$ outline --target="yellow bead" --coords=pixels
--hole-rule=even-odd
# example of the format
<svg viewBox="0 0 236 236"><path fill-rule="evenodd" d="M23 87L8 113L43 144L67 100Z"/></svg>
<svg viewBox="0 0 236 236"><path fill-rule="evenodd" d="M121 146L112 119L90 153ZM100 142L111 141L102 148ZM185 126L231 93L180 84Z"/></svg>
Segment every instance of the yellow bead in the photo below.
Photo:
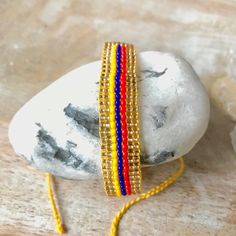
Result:
<svg viewBox="0 0 236 236"><path fill-rule="evenodd" d="M114 107L115 102L115 98L111 93L110 100L110 110L112 108L114 111L115 105Z"/></svg>
<svg viewBox="0 0 236 236"><path fill-rule="evenodd" d="M114 155L113 156L112 168L115 169L118 167L117 159L117 155L116 154ZM114 160L114 156L116 159L117 160Z"/></svg>
<svg viewBox="0 0 236 236"><path fill-rule="evenodd" d="M111 127L116 127L116 122L115 118L114 113L110 113L110 123Z"/></svg>
<svg viewBox="0 0 236 236"><path fill-rule="evenodd" d="M112 151L112 155L113 157L117 155L117 151L115 149Z"/></svg>
<svg viewBox="0 0 236 236"><path fill-rule="evenodd" d="M114 136L116 135L116 129L113 128L111 131L111 135Z"/></svg>
<svg viewBox="0 0 236 236"><path fill-rule="evenodd" d="M118 167L119 166L113 163L112 167L113 171L113 172L117 171Z"/></svg>
<svg viewBox="0 0 236 236"><path fill-rule="evenodd" d="M115 121L114 109L115 109L114 105L110 107L110 112L109 113L110 119L110 123L112 121L113 124Z"/></svg>
<svg viewBox="0 0 236 236"><path fill-rule="evenodd" d="M115 85L111 85L109 93L109 99L112 99L110 98L115 97L115 95L114 91Z"/></svg>
<svg viewBox="0 0 236 236"><path fill-rule="evenodd" d="M116 136L112 136L111 139L112 143L115 143L116 141ZM113 145L112 144L112 146L113 146Z"/></svg>
<svg viewBox="0 0 236 236"><path fill-rule="evenodd" d="M115 115L115 112L113 108L111 112L110 110L110 115L113 120L116 120L114 119Z"/></svg>
<svg viewBox="0 0 236 236"><path fill-rule="evenodd" d="M110 124L111 126L115 126L115 119L112 118L114 117L110 117Z"/></svg>

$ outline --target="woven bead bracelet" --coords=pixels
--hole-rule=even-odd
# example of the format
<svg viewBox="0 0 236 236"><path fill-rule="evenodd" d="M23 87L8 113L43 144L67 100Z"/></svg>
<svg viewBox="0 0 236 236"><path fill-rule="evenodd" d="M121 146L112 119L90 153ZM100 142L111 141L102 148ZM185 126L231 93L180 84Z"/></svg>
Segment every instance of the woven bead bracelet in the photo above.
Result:
<svg viewBox="0 0 236 236"><path fill-rule="evenodd" d="M115 42L108 42L104 44L102 58L102 64L99 87L99 96L98 100L99 114L99 127L100 145L102 165L102 172L104 183L104 187L105 191L108 196L117 196L135 194L140 193L137 197L127 202L116 214L112 222L109 236L117 236L119 223L123 216L133 205L154 195L159 193L170 185L183 173L184 167L184 160L180 157L180 165L177 171L158 185L143 193L141 193L141 180L140 153L139 120L138 105L138 92L136 70L136 56L134 48L132 44L128 44ZM56 232L63 234L65 230L56 205L54 198L51 174L47 173L46 177L48 188L49 199L51 204L56 226Z"/></svg>
<svg viewBox="0 0 236 236"><path fill-rule="evenodd" d="M101 147L102 171L105 191L108 196L115 196L135 194L141 192L140 148L138 116L137 89L136 64L136 57L134 47L130 44L112 42L108 42L104 44L102 59L102 67L100 79L99 96L99 122L100 120L99 130Z"/></svg>

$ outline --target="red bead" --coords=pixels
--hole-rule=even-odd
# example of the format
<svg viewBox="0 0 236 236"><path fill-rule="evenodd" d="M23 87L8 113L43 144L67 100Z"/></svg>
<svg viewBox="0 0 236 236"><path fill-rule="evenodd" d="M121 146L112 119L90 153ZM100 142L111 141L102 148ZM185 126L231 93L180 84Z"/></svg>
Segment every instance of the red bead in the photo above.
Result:
<svg viewBox="0 0 236 236"><path fill-rule="evenodd" d="M120 106L120 111L121 113L125 113L126 111L126 107L122 106L121 108Z"/></svg>
<svg viewBox="0 0 236 236"><path fill-rule="evenodd" d="M127 127L126 116L124 120L122 120L124 124L123 123L123 128L121 129L127 129Z"/></svg>
<svg viewBox="0 0 236 236"><path fill-rule="evenodd" d="M128 156L128 153L126 152L122 152L123 155L124 153L123 158L123 165L125 170L128 170L129 165L128 164L128 158L127 160Z"/></svg>
<svg viewBox="0 0 236 236"><path fill-rule="evenodd" d="M126 106L126 102L124 98L125 98L124 94L123 96L120 96L124 99L123 100L122 99L120 103L121 107L125 107Z"/></svg>
<svg viewBox="0 0 236 236"><path fill-rule="evenodd" d="M126 101L126 94L121 94L120 97L121 100L120 103L125 104L126 103L125 99Z"/></svg>
<svg viewBox="0 0 236 236"><path fill-rule="evenodd" d="M124 182L127 187L129 184L129 182L126 175L123 177L125 177Z"/></svg>
<svg viewBox="0 0 236 236"><path fill-rule="evenodd" d="M126 86L125 85L121 85L120 88L121 95L126 95Z"/></svg>
<svg viewBox="0 0 236 236"><path fill-rule="evenodd" d="M122 140L122 141L124 145L122 145L122 147L125 153L126 152L128 151L128 148L126 144L127 144L127 137L125 136L121 136L123 137Z"/></svg>
<svg viewBox="0 0 236 236"><path fill-rule="evenodd" d="M128 182L129 174L129 169L127 165L124 165L123 168L124 176Z"/></svg>
<svg viewBox="0 0 236 236"><path fill-rule="evenodd" d="M127 186L127 191L126 189L127 195L131 195L131 191L130 184L128 188Z"/></svg>
<svg viewBox="0 0 236 236"><path fill-rule="evenodd" d="M126 136L127 136L127 129L123 129L122 132L123 135Z"/></svg>
<svg viewBox="0 0 236 236"><path fill-rule="evenodd" d="M121 121L122 129L123 129L126 121L126 117L125 114L122 114Z"/></svg>
<svg viewBox="0 0 236 236"><path fill-rule="evenodd" d="M122 142L123 140L126 144L127 142L127 137L123 136ZM127 149L129 149L125 146L126 151L123 152L127 153Z"/></svg>
<svg viewBox="0 0 236 236"><path fill-rule="evenodd" d="M124 161L126 160L124 159L126 159L128 154L127 151L123 150L122 149L122 153ZM126 161L126 163L127 163L127 162Z"/></svg>
<svg viewBox="0 0 236 236"><path fill-rule="evenodd" d="M125 119L123 120L122 121L122 129L128 128L126 126L126 119ZM122 133L122 136L124 136L124 140L128 140L127 139ZM126 118L126 117L125 116L125 118Z"/></svg>
<svg viewBox="0 0 236 236"><path fill-rule="evenodd" d="M121 99L126 99L126 88L124 87L122 88L120 88L120 93L121 91L120 96L123 98Z"/></svg>
<svg viewBox="0 0 236 236"><path fill-rule="evenodd" d="M126 163L124 158L123 163L123 171L127 173L124 174L128 175L128 172L127 174L128 170L129 170L127 160Z"/></svg>
<svg viewBox="0 0 236 236"><path fill-rule="evenodd" d="M126 81L123 79L126 77L123 77L120 81L120 87L126 87Z"/></svg>
<svg viewBox="0 0 236 236"><path fill-rule="evenodd" d="M125 109L126 109L126 99L122 99L124 100L120 101L120 108Z"/></svg>
<svg viewBox="0 0 236 236"><path fill-rule="evenodd" d="M126 82L125 81L121 81L120 84L121 93L125 91L126 91Z"/></svg>
<svg viewBox="0 0 236 236"><path fill-rule="evenodd" d="M128 165L128 160L127 159L123 159L123 168L125 171L129 169L127 167Z"/></svg>
<svg viewBox="0 0 236 236"><path fill-rule="evenodd" d="M126 125L126 120L122 120L122 129L124 129ZM122 133L122 138L124 136ZM126 118L126 117L125 116L125 118Z"/></svg>
<svg viewBox="0 0 236 236"><path fill-rule="evenodd" d="M126 122L126 117L125 113L122 113L120 114L121 118L121 122L122 128L124 126L124 122Z"/></svg>
<svg viewBox="0 0 236 236"><path fill-rule="evenodd" d="M120 78L121 83L120 81L121 84L125 84L126 80L126 77L123 73ZM122 70L122 72L123 72L123 71Z"/></svg>

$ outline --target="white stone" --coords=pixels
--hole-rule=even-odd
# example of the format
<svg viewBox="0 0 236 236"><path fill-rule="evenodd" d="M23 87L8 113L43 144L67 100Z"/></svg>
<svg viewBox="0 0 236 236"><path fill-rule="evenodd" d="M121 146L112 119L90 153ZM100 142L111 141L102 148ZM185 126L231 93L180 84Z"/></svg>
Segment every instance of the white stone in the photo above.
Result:
<svg viewBox="0 0 236 236"><path fill-rule="evenodd" d="M101 165L98 129L98 86L101 62L96 61L69 72L40 92L24 105L14 116L9 127L9 139L16 153L28 159L33 165L42 170L60 176L71 179L78 179L101 175ZM173 160L189 152L202 136L207 128L209 117L209 101L206 91L191 66L183 59L172 54L151 51L138 54L138 79L141 149L142 166L158 164Z"/></svg>

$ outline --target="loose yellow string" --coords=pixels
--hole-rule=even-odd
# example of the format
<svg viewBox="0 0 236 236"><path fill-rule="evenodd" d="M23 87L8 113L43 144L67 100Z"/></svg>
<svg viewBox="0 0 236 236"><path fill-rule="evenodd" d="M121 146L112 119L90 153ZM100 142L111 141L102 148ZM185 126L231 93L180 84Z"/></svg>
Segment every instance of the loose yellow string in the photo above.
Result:
<svg viewBox="0 0 236 236"><path fill-rule="evenodd" d="M127 211L130 208L135 204L156 194L158 194L158 193L166 188L174 182L175 182L178 177L181 176L184 170L184 161L182 157L178 160L180 160L180 165L178 169L175 174L174 174L159 185L153 188L146 192L141 194L137 197L132 200L131 200L124 205L118 213L117 213L112 222L110 234L110 236L117 236L119 223L123 216Z"/></svg>
<svg viewBox="0 0 236 236"><path fill-rule="evenodd" d="M53 216L56 224L55 229L58 234L62 234L66 231L65 230L63 226L61 221L60 216L57 209L53 195L51 175L52 174L46 173L46 179L48 191L48 194L52 209L53 213Z"/></svg>
<svg viewBox="0 0 236 236"><path fill-rule="evenodd" d="M119 224L123 216L128 210L130 208L135 204L152 196L159 193L160 192L176 181L179 176L181 176L184 170L184 161L182 157L178 160L180 161L180 165L178 169L173 175L157 186L144 193L141 194L137 197L130 201L126 203L116 215L113 220L112 223L111 227L110 236L117 236ZM62 234L66 231L65 230L63 226L56 206L53 195L51 180L51 175L48 173L46 173L46 178L48 189L48 194L50 201L53 213L53 215L56 225L55 229L58 234Z"/></svg>

